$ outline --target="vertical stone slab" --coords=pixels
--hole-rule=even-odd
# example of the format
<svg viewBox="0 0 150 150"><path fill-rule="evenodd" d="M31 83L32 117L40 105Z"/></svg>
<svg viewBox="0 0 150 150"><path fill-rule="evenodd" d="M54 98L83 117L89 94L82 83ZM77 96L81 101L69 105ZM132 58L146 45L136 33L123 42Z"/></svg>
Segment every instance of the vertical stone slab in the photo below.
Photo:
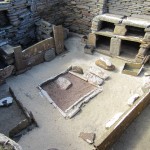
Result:
<svg viewBox="0 0 150 150"><path fill-rule="evenodd" d="M54 38L56 50L56 54L59 54L63 52L64 50L64 30L62 26L63 25L55 26L54 24L53 28Z"/></svg>
<svg viewBox="0 0 150 150"><path fill-rule="evenodd" d="M17 46L19 47L15 47L14 49L15 63L17 71L19 71L25 69L26 67L25 61L23 61L24 59L23 60L22 50L21 46Z"/></svg>
<svg viewBox="0 0 150 150"><path fill-rule="evenodd" d="M119 56L120 55L121 45L121 39L115 38L111 38L110 51L111 54L115 56Z"/></svg>
<svg viewBox="0 0 150 150"><path fill-rule="evenodd" d="M94 33L90 33L88 37L88 44L93 46L96 47L96 35Z"/></svg>
<svg viewBox="0 0 150 150"><path fill-rule="evenodd" d="M126 35L127 30L125 26L126 25L116 25L114 30L114 34L118 35L122 35L122 36Z"/></svg>

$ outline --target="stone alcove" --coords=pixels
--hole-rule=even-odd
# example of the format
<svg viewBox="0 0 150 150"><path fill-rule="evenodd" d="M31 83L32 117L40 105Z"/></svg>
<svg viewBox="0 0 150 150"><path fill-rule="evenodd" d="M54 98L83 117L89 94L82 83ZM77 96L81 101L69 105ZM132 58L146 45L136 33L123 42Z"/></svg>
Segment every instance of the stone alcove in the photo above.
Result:
<svg viewBox="0 0 150 150"><path fill-rule="evenodd" d="M7 14L8 13L7 10L4 10L0 11L0 21L1 19L0 24L0 28L6 27L6 26L10 25L10 22L8 17Z"/></svg>

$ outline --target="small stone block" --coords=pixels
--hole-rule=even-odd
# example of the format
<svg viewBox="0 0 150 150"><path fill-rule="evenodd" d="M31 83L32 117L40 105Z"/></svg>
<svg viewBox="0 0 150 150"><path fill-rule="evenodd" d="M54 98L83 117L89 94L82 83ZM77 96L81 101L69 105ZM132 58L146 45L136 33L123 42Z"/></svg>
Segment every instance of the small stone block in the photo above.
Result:
<svg viewBox="0 0 150 150"><path fill-rule="evenodd" d="M57 85L61 88L59 89L65 90L69 89L72 84L69 80L63 77L59 77L56 81Z"/></svg>
<svg viewBox="0 0 150 150"><path fill-rule="evenodd" d="M120 25L116 25L114 30L114 34L120 35L124 36L126 34L127 30L125 26Z"/></svg>

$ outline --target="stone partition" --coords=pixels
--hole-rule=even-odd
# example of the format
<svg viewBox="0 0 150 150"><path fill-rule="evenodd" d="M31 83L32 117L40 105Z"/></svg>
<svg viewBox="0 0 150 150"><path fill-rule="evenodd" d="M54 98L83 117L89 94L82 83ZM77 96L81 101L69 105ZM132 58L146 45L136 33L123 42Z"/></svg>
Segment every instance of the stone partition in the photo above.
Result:
<svg viewBox="0 0 150 150"><path fill-rule="evenodd" d="M24 70L22 71L27 71L25 70L29 68L27 67L31 67L33 66L41 63L45 61L46 61L45 58L47 54L46 53L47 51L51 51L52 52L48 55L52 54L51 55L54 59L55 55L54 49L55 47L54 40L51 36L51 38L46 39L37 43L38 44L33 45L22 51L21 47L19 46L14 49L15 61L16 71L19 71L17 72Z"/></svg>

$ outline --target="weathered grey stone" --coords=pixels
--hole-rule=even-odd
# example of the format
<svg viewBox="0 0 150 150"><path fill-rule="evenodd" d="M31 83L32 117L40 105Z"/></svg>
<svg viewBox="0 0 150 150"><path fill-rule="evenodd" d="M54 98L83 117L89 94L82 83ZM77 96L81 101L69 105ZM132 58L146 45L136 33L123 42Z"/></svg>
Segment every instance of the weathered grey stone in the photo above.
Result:
<svg viewBox="0 0 150 150"><path fill-rule="evenodd" d="M90 83L97 85L102 85L104 81L104 80L94 74L90 73L91 72L86 72L84 75L84 76L88 81Z"/></svg>
<svg viewBox="0 0 150 150"><path fill-rule="evenodd" d="M69 89L71 87L72 83L67 79L63 77L59 77L56 81L56 82L60 89L65 90Z"/></svg>
<svg viewBox="0 0 150 150"><path fill-rule="evenodd" d="M2 84L5 80L7 78L12 75L14 68L14 67L15 66L12 65L8 66L2 69L0 69L0 84Z"/></svg>
<svg viewBox="0 0 150 150"><path fill-rule="evenodd" d="M47 62L53 60L55 57L55 50L53 49L49 49L51 50L47 50L44 55L45 62L46 60Z"/></svg>
<svg viewBox="0 0 150 150"><path fill-rule="evenodd" d="M5 145L6 145L6 146L4 146L4 149L7 149L7 144L8 145L11 146L12 149L15 150L22 150L22 147L14 141L4 135L0 133L0 147L1 149L1 145ZM11 147L9 147L9 148L10 148Z"/></svg>

